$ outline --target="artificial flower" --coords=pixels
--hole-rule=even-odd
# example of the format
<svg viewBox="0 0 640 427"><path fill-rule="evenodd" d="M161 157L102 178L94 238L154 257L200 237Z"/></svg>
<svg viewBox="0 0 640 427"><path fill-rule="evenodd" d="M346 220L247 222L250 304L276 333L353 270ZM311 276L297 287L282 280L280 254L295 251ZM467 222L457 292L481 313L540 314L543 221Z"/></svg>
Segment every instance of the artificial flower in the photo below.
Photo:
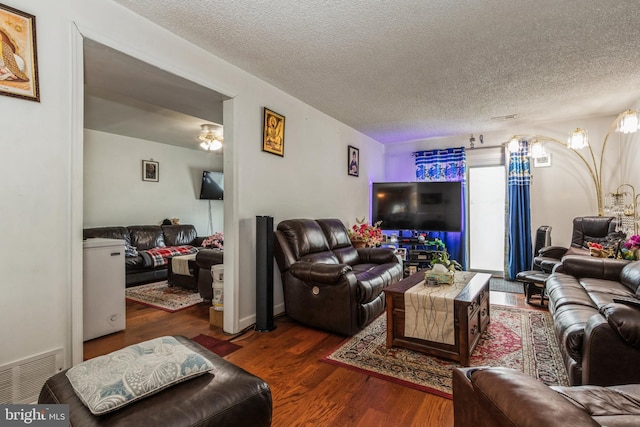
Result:
<svg viewBox="0 0 640 427"><path fill-rule="evenodd" d="M382 221L378 221L372 225L365 223L364 216L361 220L356 218L356 223L348 231L349 236L352 241L364 241L369 246L378 246L382 241L382 233L379 227Z"/></svg>
<svg viewBox="0 0 640 427"><path fill-rule="evenodd" d="M202 243L202 247L209 248L215 248L222 249L223 247L224 240L223 233L221 232L217 232L212 235L206 238Z"/></svg>
<svg viewBox="0 0 640 427"><path fill-rule="evenodd" d="M635 250L640 249L640 235L633 235L624 243L624 247L630 250Z"/></svg>

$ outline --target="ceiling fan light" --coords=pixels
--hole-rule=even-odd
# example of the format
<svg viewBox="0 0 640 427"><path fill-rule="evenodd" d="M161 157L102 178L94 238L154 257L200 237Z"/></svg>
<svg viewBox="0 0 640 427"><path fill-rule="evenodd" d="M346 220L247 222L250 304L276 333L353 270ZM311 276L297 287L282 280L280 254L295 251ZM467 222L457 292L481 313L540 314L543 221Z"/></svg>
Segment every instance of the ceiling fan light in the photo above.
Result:
<svg viewBox="0 0 640 427"><path fill-rule="evenodd" d="M218 150L222 148L222 143L220 140L216 139L210 143L209 149L210 151L214 151Z"/></svg>
<svg viewBox="0 0 640 427"><path fill-rule="evenodd" d="M588 145L588 136L587 131L583 129L578 128L570 133L567 142L567 147L574 150L578 150L584 148Z"/></svg>

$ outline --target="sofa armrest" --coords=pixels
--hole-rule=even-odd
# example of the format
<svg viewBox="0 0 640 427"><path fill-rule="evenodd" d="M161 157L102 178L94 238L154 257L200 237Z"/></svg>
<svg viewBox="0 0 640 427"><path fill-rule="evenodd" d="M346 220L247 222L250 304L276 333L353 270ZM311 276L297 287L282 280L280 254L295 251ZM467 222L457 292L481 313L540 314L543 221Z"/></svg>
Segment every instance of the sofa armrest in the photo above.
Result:
<svg viewBox="0 0 640 427"><path fill-rule="evenodd" d="M484 368L456 368L453 372L454 419L455 427L471 426L478 427L519 426L600 426L587 413L561 395L538 380L514 369L486 367Z"/></svg>
<svg viewBox="0 0 640 427"><path fill-rule="evenodd" d="M614 259L575 255L568 255L563 257L561 266L557 266L555 270L579 278L594 278L619 281L620 271L628 264L628 261Z"/></svg>
<svg viewBox="0 0 640 427"><path fill-rule="evenodd" d="M538 256L552 258L557 259L561 259L565 254L568 250L568 248L559 246L548 246L541 248L538 252Z"/></svg>
<svg viewBox="0 0 640 427"><path fill-rule="evenodd" d="M604 315L608 323L620 336L625 342L640 350L640 308L618 303L607 304L600 308L600 312Z"/></svg>
<svg viewBox="0 0 640 427"><path fill-rule="evenodd" d="M329 285L341 283L340 282L343 276L352 271L351 265L343 264L328 264L300 261L291 265L290 272L294 277L302 281Z"/></svg>
<svg viewBox="0 0 640 427"><path fill-rule="evenodd" d="M400 263L399 259L396 255L394 249L390 248L361 248L357 249L360 261L360 263L385 264L386 263Z"/></svg>
<svg viewBox="0 0 640 427"><path fill-rule="evenodd" d="M607 318L600 314L595 314L586 322L584 338L582 368L582 384L590 384L606 386L620 384L640 383L640 371L637 366L640 359L640 349L626 341L617 330L620 326L612 327ZM617 322L612 319L612 322L617 323L623 318L628 318L629 313L623 314L624 309L629 307L622 307L618 304L610 304L609 307L603 306L602 311L606 313L611 310L617 312ZM633 326L627 325L627 334L632 330ZM639 322L637 316L631 321L635 323ZM615 305L619 307L610 307Z"/></svg>

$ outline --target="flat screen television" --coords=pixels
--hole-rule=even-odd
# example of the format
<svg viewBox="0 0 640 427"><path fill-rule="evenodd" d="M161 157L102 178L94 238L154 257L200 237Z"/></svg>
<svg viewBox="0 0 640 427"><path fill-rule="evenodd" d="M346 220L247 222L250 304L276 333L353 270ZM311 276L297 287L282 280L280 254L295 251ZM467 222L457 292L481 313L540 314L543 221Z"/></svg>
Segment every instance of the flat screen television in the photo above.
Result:
<svg viewBox="0 0 640 427"><path fill-rule="evenodd" d="M202 178L202 182L200 195L199 199L210 200L223 200L224 177L222 172L210 171L203 171Z"/></svg>
<svg viewBox="0 0 640 427"><path fill-rule="evenodd" d="M381 228L385 230L408 230L431 231L460 232L462 228L462 215L461 211L462 203L461 182L388 182L386 183L373 183L372 190L372 222L382 221Z"/></svg>

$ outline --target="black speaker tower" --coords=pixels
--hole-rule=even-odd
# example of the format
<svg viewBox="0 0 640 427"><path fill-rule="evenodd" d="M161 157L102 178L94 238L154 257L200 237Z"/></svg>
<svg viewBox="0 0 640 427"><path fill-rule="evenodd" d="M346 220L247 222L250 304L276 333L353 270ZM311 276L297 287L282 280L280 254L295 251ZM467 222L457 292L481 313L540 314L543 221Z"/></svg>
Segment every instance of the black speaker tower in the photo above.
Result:
<svg viewBox="0 0 640 427"><path fill-rule="evenodd" d="M256 325L255 329L260 332L268 332L276 328L274 321L273 310L273 277L274 273L273 254L273 244L274 240L273 223L273 217L269 216L256 216Z"/></svg>

